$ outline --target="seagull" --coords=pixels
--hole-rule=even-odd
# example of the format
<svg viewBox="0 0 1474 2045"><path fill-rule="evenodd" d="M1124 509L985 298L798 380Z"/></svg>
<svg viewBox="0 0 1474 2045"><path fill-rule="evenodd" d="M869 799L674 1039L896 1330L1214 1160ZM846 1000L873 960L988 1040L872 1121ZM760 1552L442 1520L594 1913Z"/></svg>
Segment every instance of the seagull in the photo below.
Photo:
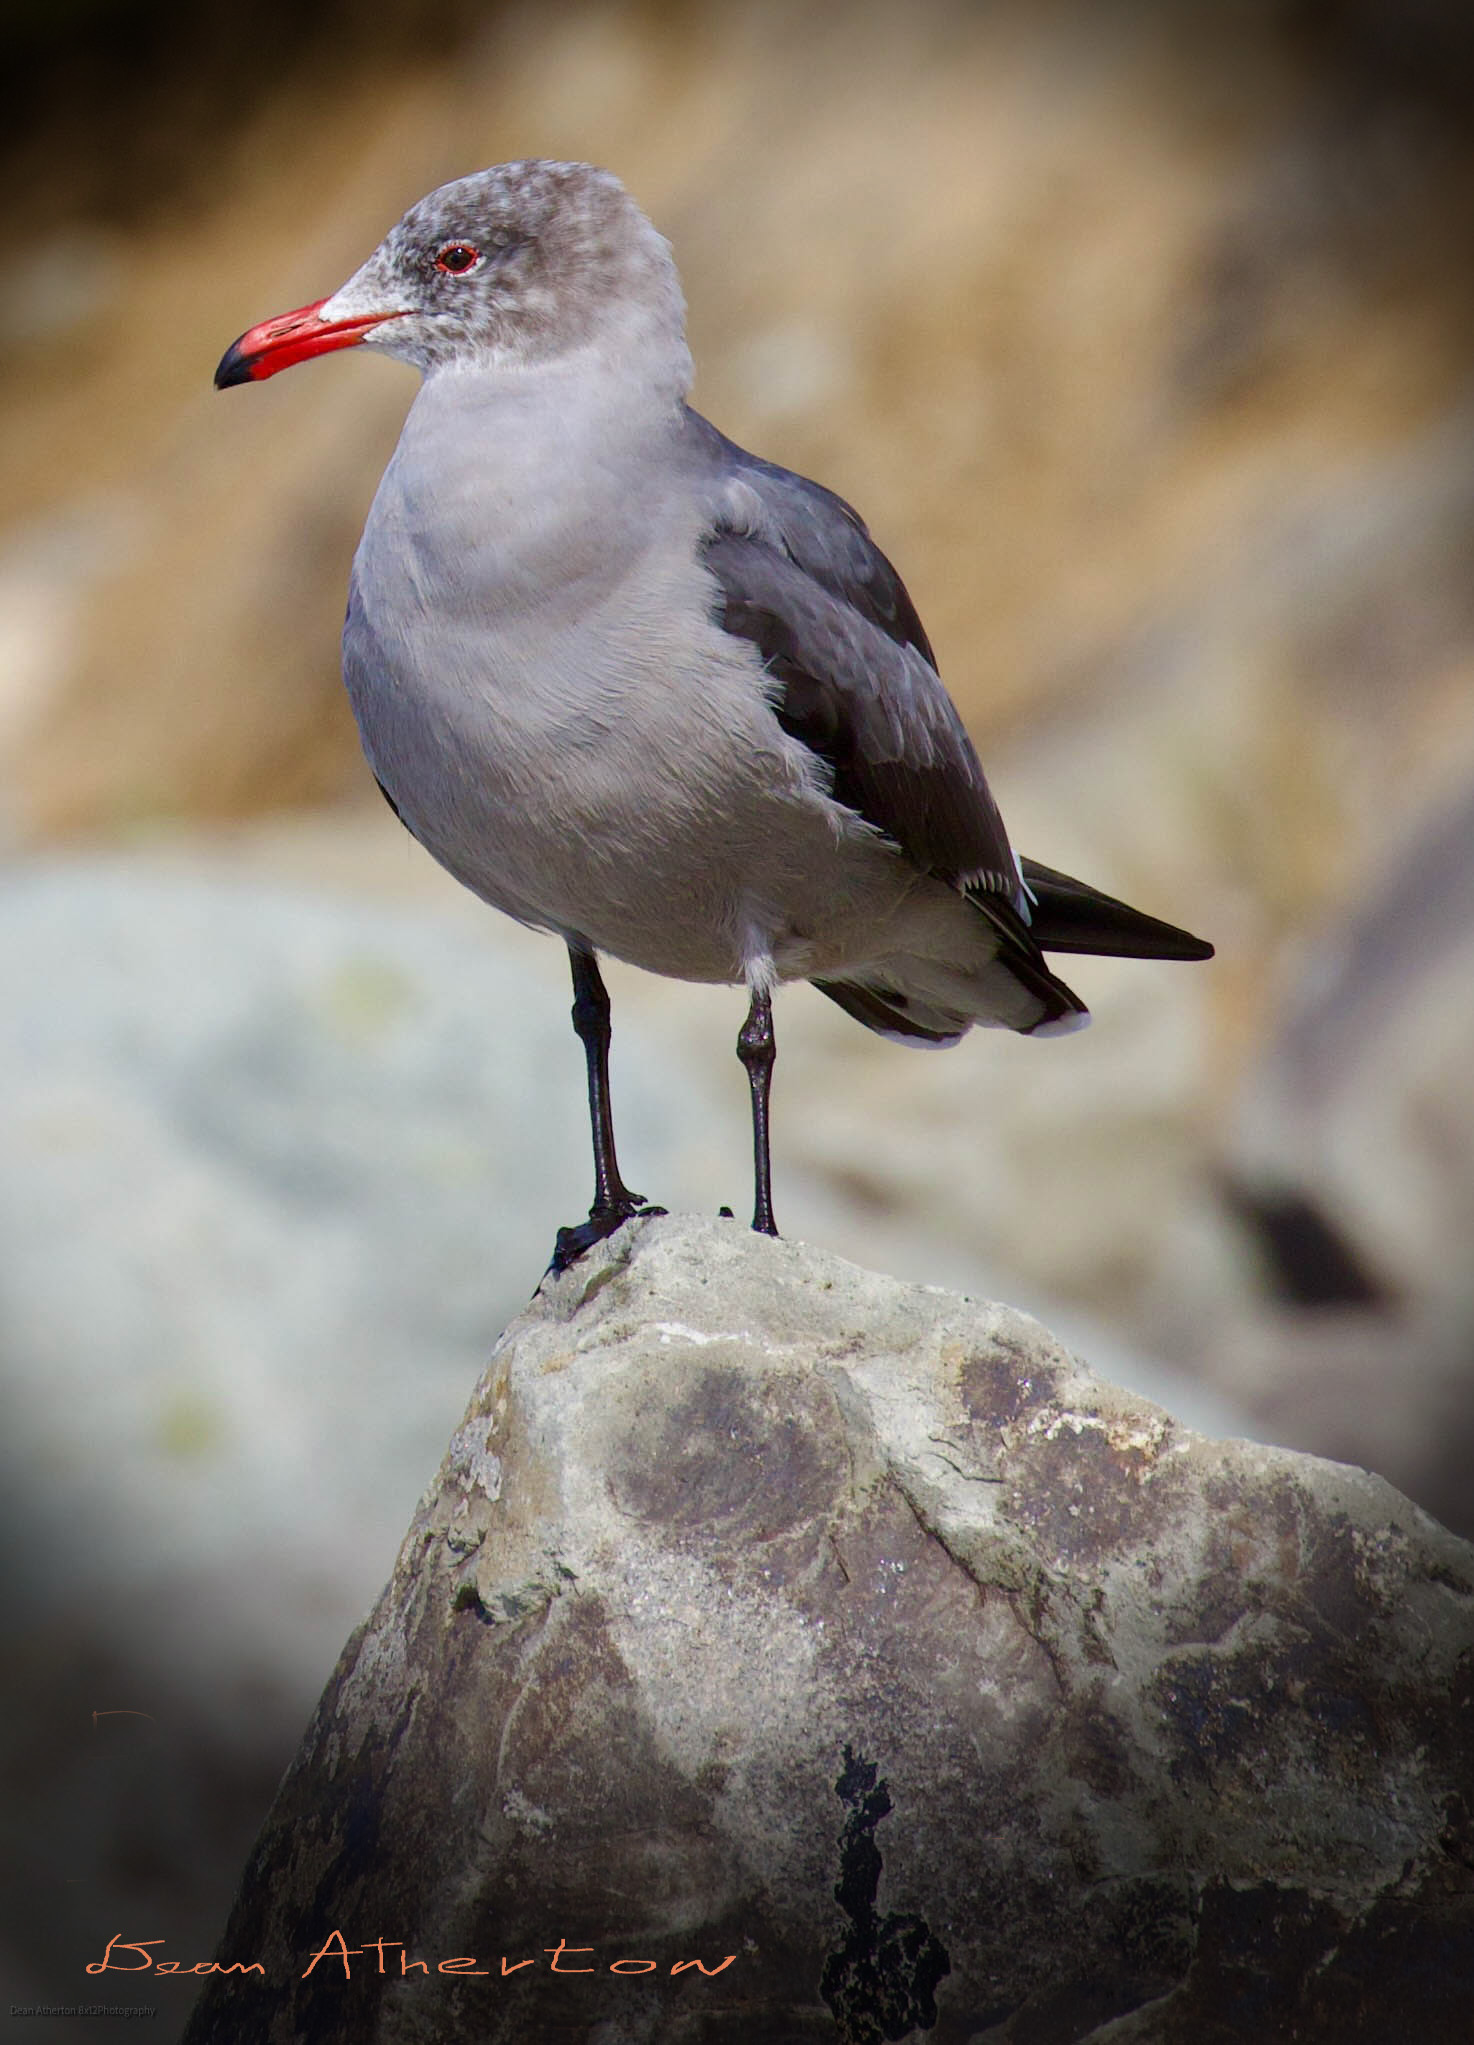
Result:
<svg viewBox="0 0 1474 2045"><path fill-rule="evenodd" d="M611 172L582 163L523 159L450 182L418 201L334 295L248 329L222 357L216 388L258 381L323 353L364 345L413 365L423 380L373 502L351 572L342 669L368 763L398 818L440 864L490 906L566 942L587 1074L596 1183L588 1220L558 1230L551 1269L561 1271L647 1205L619 1173L609 1086L610 1004L597 961L601 952L674 979L745 986L750 1004L736 1044L752 1096L756 1231L775 1236L768 1137L776 985L806 979L866 1028L911 1047L951 1047L975 1024L1049 1037L1086 1024L1087 1008L1046 963L1046 952L1204 960L1212 946L1016 852L906 588L853 507L824 487L743 450L692 409L684 299L670 247Z"/></svg>

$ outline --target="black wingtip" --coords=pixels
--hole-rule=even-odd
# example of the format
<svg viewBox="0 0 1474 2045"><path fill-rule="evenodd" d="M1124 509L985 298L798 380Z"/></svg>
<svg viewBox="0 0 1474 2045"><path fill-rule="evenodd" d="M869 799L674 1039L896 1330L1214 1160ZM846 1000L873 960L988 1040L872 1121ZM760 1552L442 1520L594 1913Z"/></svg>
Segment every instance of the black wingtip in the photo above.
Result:
<svg viewBox="0 0 1474 2045"><path fill-rule="evenodd" d="M1175 962L1203 962L1216 956L1213 944L1162 920L1131 911L1131 921L1097 911L1094 915L1060 917L1051 903L1036 911L1029 932L1045 953L1169 960Z"/></svg>
<svg viewBox="0 0 1474 2045"><path fill-rule="evenodd" d="M1029 933L1042 951L1107 956L1159 958L1185 962L1205 961L1216 955L1214 945L1176 926L1138 911L1117 899L1026 857L1021 861L1023 877L1033 899Z"/></svg>

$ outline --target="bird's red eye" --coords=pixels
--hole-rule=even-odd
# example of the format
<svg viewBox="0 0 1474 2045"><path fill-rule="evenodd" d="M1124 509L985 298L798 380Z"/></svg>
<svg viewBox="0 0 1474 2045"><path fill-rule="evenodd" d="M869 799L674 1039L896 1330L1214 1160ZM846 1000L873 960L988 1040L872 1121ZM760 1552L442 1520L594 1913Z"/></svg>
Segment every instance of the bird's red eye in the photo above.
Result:
<svg viewBox="0 0 1474 2045"><path fill-rule="evenodd" d="M481 252L469 243L457 242L442 247L436 255L436 266L440 271L457 276L465 275L478 266L482 260Z"/></svg>

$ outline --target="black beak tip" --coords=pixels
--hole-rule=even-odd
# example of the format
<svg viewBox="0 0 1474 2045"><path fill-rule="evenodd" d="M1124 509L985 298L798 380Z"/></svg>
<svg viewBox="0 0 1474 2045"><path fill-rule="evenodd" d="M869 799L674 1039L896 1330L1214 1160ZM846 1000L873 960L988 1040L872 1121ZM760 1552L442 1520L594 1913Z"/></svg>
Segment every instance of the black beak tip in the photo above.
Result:
<svg viewBox="0 0 1474 2045"><path fill-rule="evenodd" d="M249 358L242 351L237 341L225 352L214 374L214 386L218 391L252 381L252 366Z"/></svg>

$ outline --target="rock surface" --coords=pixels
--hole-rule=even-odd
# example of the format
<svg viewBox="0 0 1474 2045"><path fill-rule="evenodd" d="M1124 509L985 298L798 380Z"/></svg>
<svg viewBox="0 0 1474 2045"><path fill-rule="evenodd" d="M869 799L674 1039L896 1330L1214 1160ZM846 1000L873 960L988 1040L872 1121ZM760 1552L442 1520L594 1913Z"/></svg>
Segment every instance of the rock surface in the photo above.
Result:
<svg viewBox="0 0 1474 2045"><path fill-rule="evenodd" d="M572 2041L593 2045L931 2038L948 2045L1455 2038L1474 1999L1474 1554L1375 1477L1271 1448L1205 1440L1096 1378L1013 1310L900 1284L731 1224L674 1218L636 1224L541 1294L498 1344L374 1613L349 1644L254 1853L219 1959L263 1969L210 1984L187 2040Z"/></svg>

